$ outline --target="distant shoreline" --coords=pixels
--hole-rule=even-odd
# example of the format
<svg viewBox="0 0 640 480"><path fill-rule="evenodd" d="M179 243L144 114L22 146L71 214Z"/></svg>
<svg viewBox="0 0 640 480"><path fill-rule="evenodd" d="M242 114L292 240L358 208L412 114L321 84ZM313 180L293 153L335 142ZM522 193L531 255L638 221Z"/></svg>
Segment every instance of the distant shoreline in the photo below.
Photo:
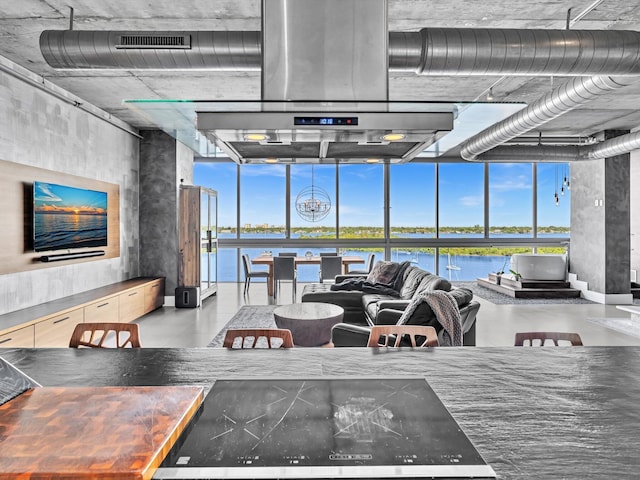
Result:
<svg viewBox="0 0 640 480"><path fill-rule="evenodd" d="M488 247L438 247L440 255L448 255L482 257L502 257L520 253L531 253L532 247L486 246ZM335 228L316 227L297 227L291 230L292 235L296 235L295 240L336 240ZM383 238L383 229L379 227L340 227L340 239L346 240ZM404 227L392 230L391 238L435 239L435 230L419 227ZM476 225L472 227L440 227L440 234L451 235L460 235L462 239L473 235L480 237L484 235L484 229ZM272 235L281 239L285 232L283 227L262 227L240 228L241 235L262 235L265 239ZM510 226L497 228L490 230L490 234L510 235L525 235L533 233L529 227ZM548 226L538 228L538 234L546 235L557 234L569 236L571 230L567 227ZM436 247L394 247L394 250L433 255ZM380 247L362 247L344 246L351 252L366 252L381 253L384 249ZM538 247L538 253L559 254L567 253L565 247L558 246L554 247ZM237 228L223 227L218 230L219 234L236 236ZM407 235L423 235L423 237L408 237L398 236L398 232ZM452 236L445 239L451 240Z"/></svg>
<svg viewBox="0 0 640 480"><path fill-rule="evenodd" d="M343 226L339 228L342 235L354 234L379 236L384 231L383 227L350 226L348 227ZM484 234L484 227L477 225L470 227L448 226L438 228L440 233L451 234ZM240 229L241 233L250 234L278 234L283 233L287 230L282 226L260 226L258 227L243 227ZM490 227L489 232L495 234L517 234L519 235L532 233L532 228L523 226L498 226L500 227ZM414 234L433 235L435 238L436 231L435 227L391 227L393 233ZM316 235L324 232L332 234L336 231L335 227L325 227L316 226L312 227L292 227L292 233L298 234L311 233L315 234L313 238L323 238ZM570 227L554 226L546 226L542 227L538 226L537 231L543 234L555 234L570 233ZM219 233L227 233L234 234L238 231L236 227L219 227Z"/></svg>

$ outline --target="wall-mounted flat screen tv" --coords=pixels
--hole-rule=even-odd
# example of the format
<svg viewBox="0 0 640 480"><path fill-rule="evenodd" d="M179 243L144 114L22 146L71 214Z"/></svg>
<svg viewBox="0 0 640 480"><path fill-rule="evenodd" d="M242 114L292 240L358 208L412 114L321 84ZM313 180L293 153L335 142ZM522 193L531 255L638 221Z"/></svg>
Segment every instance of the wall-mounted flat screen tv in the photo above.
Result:
<svg viewBox="0 0 640 480"><path fill-rule="evenodd" d="M107 193L61 185L35 181L34 186L33 203L34 219L33 223L34 247L35 252L87 247L96 247L107 246Z"/></svg>

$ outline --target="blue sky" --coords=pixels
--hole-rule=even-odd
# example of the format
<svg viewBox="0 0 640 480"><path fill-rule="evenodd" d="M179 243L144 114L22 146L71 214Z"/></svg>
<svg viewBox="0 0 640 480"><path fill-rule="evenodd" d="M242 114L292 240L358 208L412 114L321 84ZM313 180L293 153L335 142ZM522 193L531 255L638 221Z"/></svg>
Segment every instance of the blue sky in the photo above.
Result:
<svg viewBox="0 0 640 480"><path fill-rule="evenodd" d="M34 207L37 212L60 213L105 214L107 209L107 193L54 184L39 182L34 182Z"/></svg>
<svg viewBox="0 0 640 480"><path fill-rule="evenodd" d="M433 226L435 222L435 168L433 164L408 164L391 166L391 226ZM470 226L483 223L484 208L483 185L483 164L467 163L455 164L440 164L440 225L445 226ZM372 225L383 226L383 165L340 165L340 226ZM490 222L492 226L532 226L532 164L490 164ZM284 165L251 165L241 167L242 211L241 223L279 225L285 224L285 179L286 169ZM219 194L219 226L235 225L236 213L236 164L196 163L194 174L194 183L215 189ZM538 225L569 225L569 192L561 197L558 207L554 202L556 183L556 164L538 164ZM335 166L321 165L314 167L314 185L325 190L334 205L336 200L335 183ZM291 202L293 206L299 192L311 184L311 165L297 165L291 167ZM322 226L335 225L335 208L323 221L314 224ZM291 217L293 227L315 225L301 220L294 211ZM559 192L567 167L562 164L558 167L558 188Z"/></svg>

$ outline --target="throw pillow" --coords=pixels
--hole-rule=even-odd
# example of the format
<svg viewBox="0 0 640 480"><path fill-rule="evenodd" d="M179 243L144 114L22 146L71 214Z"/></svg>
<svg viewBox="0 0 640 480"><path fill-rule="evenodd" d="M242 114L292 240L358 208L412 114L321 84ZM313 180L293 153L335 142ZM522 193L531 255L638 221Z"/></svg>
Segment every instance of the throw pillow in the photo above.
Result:
<svg viewBox="0 0 640 480"><path fill-rule="evenodd" d="M400 264L396 262L386 261L380 261L375 264L373 268L365 280L370 283L374 283L389 284L394 278L400 267Z"/></svg>
<svg viewBox="0 0 640 480"><path fill-rule="evenodd" d="M473 293L470 289L463 287L456 287L449 291L451 295L456 301L458 307L460 307L467 304L473 300Z"/></svg>

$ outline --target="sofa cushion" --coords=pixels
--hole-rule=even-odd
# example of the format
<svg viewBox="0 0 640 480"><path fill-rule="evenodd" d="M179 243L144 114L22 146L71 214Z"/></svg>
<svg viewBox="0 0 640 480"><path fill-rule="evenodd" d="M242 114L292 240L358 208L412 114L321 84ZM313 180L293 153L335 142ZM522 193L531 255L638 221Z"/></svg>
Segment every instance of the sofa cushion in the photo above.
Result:
<svg viewBox="0 0 640 480"><path fill-rule="evenodd" d="M420 284L413 294L410 298L414 298L423 291L428 290L430 291L435 290L439 290L450 291L452 287L450 282L446 279L437 275L427 272L422 278Z"/></svg>
<svg viewBox="0 0 640 480"><path fill-rule="evenodd" d="M367 276L366 281L373 284L378 283L388 285L393 281L400 268L400 264L396 262L386 261L379 261L374 266L370 273Z"/></svg>
<svg viewBox="0 0 640 480"><path fill-rule="evenodd" d="M359 291L331 291L329 284L313 284L305 285L301 298L302 302L314 302L329 303L341 306L344 310L343 322L361 325L368 325L362 307L362 300L363 292Z"/></svg>
<svg viewBox="0 0 640 480"><path fill-rule="evenodd" d="M389 295L379 294L364 294L361 299L362 307L369 319L375 319L379 310L378 303L383 300L397 300L397 297L393 297Z"/></svg>
<svg viewBox="0 0 640 480"><path fill-rule="evenodd" d="M470 289L463 287L453 287L449 292L453 297L456 301L459 308L460 307L466 305L473 300L473 293Z"/></svg>
<svg viewBox="0 0 640 480"><path fill-rule="evenodd" d="M425 276L432 275L427 272L417 267L411 266L405 270L403 277L403 281L402 286L400 289L400 297L404 299L411 299L416 291L419 287Z"/></svg>

